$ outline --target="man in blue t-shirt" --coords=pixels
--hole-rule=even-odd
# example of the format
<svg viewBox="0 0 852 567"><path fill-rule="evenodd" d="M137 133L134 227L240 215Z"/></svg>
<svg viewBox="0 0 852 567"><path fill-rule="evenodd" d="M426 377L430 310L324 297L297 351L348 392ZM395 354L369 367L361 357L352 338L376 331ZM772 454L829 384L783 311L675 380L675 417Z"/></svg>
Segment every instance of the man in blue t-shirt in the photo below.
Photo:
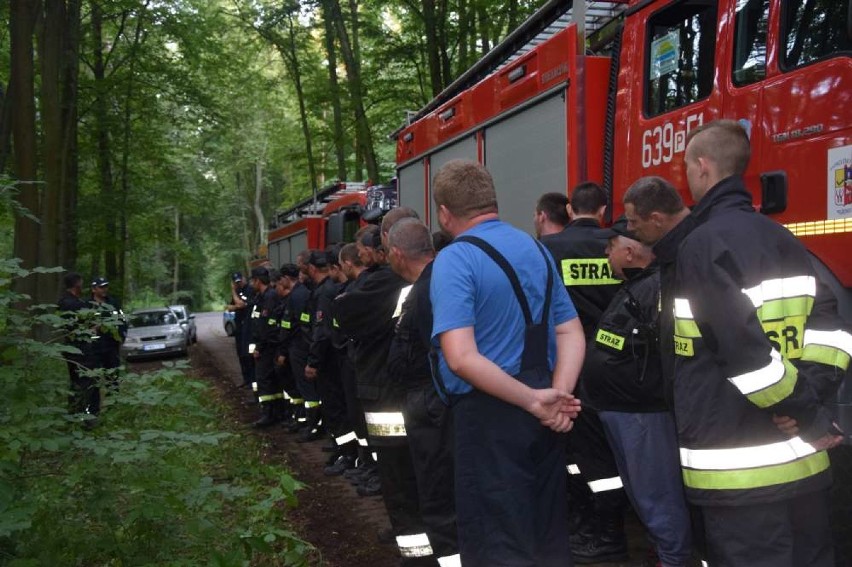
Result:
<svg viewBox="0 0 852 567"><path fill-rule="evenodd" d="M433 180L434 197L441 227L457 239L436 258L430 290L434 318L432 341L438 350L438 386L451 401L455 428L456 497L461 563L466 566L571 566L567 534L565 436L581 406L571 394L583 361L585 342L582 328L550 254L528 235L499 220L494 182L485 168L474 162L458 160L447 163Z"/></svg>

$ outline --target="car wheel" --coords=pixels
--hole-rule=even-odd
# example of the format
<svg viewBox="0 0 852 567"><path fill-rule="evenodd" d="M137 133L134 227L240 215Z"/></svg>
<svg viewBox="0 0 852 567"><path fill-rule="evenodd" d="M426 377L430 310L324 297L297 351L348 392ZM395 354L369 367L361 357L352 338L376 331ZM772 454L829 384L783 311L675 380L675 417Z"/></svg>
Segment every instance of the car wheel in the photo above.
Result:
<svg viewBox="0 0 852 567"><path fill-rule="evenodd" d="M197 344L198 340L197 333L194 333L192 338L192 342L193 344Z"/></svg>

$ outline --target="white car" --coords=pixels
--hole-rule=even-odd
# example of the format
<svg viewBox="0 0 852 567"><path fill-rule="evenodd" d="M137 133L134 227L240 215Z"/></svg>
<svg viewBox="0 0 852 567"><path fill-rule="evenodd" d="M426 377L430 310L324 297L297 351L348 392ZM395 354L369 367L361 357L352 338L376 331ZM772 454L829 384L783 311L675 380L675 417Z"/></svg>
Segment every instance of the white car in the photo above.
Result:
<svg viewBox="0 0 852 567"><path fill-rule="evenodd" d="M191 313L188 307L184 305L172 305L168 307L173 310L178 317L179 324L183 327L186 332L188 345L197 343L197 331L195 319L195 315Z"/></svg>
<svg viewBox="0 0 852 567"><path fill-rule="evenodd" d="M165 307L135 310L128 316L128 330L126 339L121 348L122 352L127 359L160 356L170 354L187 355L188 341L186 332L179 322L178 316L172 309Z"/></svg>

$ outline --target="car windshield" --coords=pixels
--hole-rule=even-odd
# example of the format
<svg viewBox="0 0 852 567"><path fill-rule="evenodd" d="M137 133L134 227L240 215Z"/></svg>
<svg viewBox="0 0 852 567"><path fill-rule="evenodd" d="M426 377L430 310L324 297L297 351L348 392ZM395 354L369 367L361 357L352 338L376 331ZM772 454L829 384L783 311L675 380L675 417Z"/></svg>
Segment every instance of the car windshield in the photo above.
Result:
<svg viewBox="0 0 852 567"><path fill-rule="evenodd" d="M152 312L135 313L130 316L129 325L131 327L146 327L164 325L172 325L177 323L174 313L165 311L158 311Z"/></svg>

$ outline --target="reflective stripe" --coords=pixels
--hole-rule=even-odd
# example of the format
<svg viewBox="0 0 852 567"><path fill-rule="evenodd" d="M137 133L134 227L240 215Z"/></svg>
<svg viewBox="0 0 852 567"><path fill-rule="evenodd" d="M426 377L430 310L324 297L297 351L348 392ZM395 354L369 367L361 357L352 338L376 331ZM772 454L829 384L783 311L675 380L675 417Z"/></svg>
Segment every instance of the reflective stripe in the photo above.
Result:
<svg viewBox="0 0 852 567"><path fill-rule="evenodd" d="M392 318L396 318L400 316L402 311L402 306L404 302L411 290L412 285L408 285L400 290L396 306Z"/></svg>
<svg viewBox="0 0 852 567"><path fill-rule="evenodd" d="M805 275L785 278L780 278L767 280L758 285L748 289L743 289L742 292L749 297L755 307L759 308L766 302L774 300L804 296L816 297L816 280L813 276Z"/></svg>
<svg viewBox="0 0 852 567"><path fill-rule="evenodd" d="M368 442L367 439L358 438L357 440L359 446L366 447L368 446Z"/></svg>
<svg viewBox="0 0 852 567"><path fill-rule="evenodd" d="M284 399L292 402L292 399L289 394L286 391L282 391L283 399Z"/></svg>
<svg viewBox="0 0 852 567"><path fill-rule="evenodd" d="M852 356L852 335L844 330L827 331L813 330L809 329L805 331L804 340L805 347L812 345L819 345L833 348L841 351L848 356Z"/></svg>
<svg viewBox="0 0 852 567"><path fill-rule="evenodd" d="M305 423L307 420L306 416L301 416L297 418L297 422L301 423Z"/></svg>
<svg viewBox="0 0 852 567"><path fill-rule="evenodd" d="M848 370L852 358L841 350L831 347L812 344L805 347L801 356L801 360L805 362L814 362L827 365L834 366L844 371Z"/></svg>
<svg viewBox="0 0 852 567"><path fill-rule="evenodd" d="M426 557L432 555L433 553L428 537L426 533L420 533L422 534L406 535L397 536L396 539L400 554L404 557Z"/></svg>
<svg viewBox="0 0 852 567"><path fill-rule="evenodd" d="M587 483L590 489L593 493L597 493L607 491L623 488L623 484L620 476L592 481Z"/></svg>
<svg viewBox="0 0 852 567"><path fill-rule="evenodd" d="M271 326L275 326L278 324L278 320L277 319L269 318L267 322L268 325Z"/></svg>
<svg viewBox="0 0 852 567"><path fill-rule="evenodd" d="M590 285L608 285L621 284L620 280L613 278L612 270L607 258L586 258L582 259L565 259L561 261L561 268L563 279L564 286Z"/></svg>
<svg viewBox="0 0 852 567"><path fill-rule="evenodd" d="M689 488L718 490L752 489L790 483L821 473L829 468L829 459L826 451L820 451L791 462L761 467L731 470L696 470L688 468L682 468L684 483Z"/></svg>
<svg viewBox="0 0 852 567"><path fill-rule="evenodd" d="M577 475L581 474L579 467L575 464L570 464L566 466L568 473L572 475Z"/></svg>
<svg viewBox="0 0 852 567"><path fill-rule="evenodd" d="M321 405L321 401L307 401L307 399L304 403L305 408L313 408L320 407Z"/></svg>
<svg viewBox="0 0 852 567"><path fill-rule="evenodd" d="M349 432L336 438L335 437L335 441L338 446L341 446L345 444L356 440L357 439L356 435L353 430Z"/></svg>
<svg viewBox="0 0 852 567"><path fill-rule="evenodd" d="M791 317L805 317L809 315L813 306L814 298L809 296L804 297L788 298L768 301L756 309L758 318L761 322L785 319Z"/></svg>
<svg viewBox="0 0 852 567"><path fill-rule="evenodd" d="M612 348L619 351L623 350L625 339L623 336L608 332L602 329L599 329L596 336L596 342Z"/></svg>
<svg viewBox="0 0 852 567"><path fill-rule="evenodd" d="M339 328L339 324L336 318L333 317L332 320L332 326L335 328Z"/></svg>
<svg viewBox="0 0 852 567"><path fill-rule="evenodd" d="M751 400L750 401L759 407L764 408L776 404L789 396L795 387L798 373L797 369L787 360L782 358L776 350L770 349L771 361L761 369L727 379Z"/></svg>
<svg viewBox="0 0 852 567"><path fill-rule="evenodd" d="M406 432L402 412L365 412L365 418L368 434L378 437L405 436Z"/></svg>
<svg viewBox="0 0 852 567"><path fill-rule="evenodd" d="M272 401L280 399L284 399L282 394L270 394L268 395L264 395L258 396L258 401L261 403Z"/></svg>
<svg viewBox="0 0 852 567"><path fill-rule="evenodd" d="M291 398L291 403L292 403L296 405L301 405L303 404L305 400L302 398L297 398L293 397L295 398Z"/></svg>
<svg viewBox="0 0 852 567"><path fill-rule="evenodd" d="M290 329L291 327L291 322L288 320L282 320L280 323L280 327L286 329Z"/></svg>
<svg viewBox="0 0 852 567"><path fill-rule="evenodd" d="M455 555L440 557L439 556L438 561L439 567L461 567L460 553Z"/></svg>
<svg viewBox="0 0 852 567"><path fill-rule="evenodd" d="M371 455L374 461L377 462L378 462L378 456L377 452L372 452Z"/></svg>
<svg viewBox="0 0 852 567"><path fill-rule="evenodd" d="M252 382L252 390L253 392L257 392L258 390L258 386L257 382Z"/></svg>
<svg viewBox="0 0 852 567"><path fill-rule="evenodd" d="M305 323L310 322L310 314L306 312L302 312L300 316L300 321Z"/></svg>
<svg viewBox="0 0 852 567"><path fill-rule="evenodd" d="M688 299L683 298L674 298L674 311L675 317L685 319L694 319Z"/></svg>
<svg viewBox="0 0 852 567"><path fill-rule="evenodd" d="M766 445L725 449L698 449L680 448L681 465L692 469L721 470L746 469L788 463L817 452L811 445L805 442L799 436L787 440Z"/></svg>

